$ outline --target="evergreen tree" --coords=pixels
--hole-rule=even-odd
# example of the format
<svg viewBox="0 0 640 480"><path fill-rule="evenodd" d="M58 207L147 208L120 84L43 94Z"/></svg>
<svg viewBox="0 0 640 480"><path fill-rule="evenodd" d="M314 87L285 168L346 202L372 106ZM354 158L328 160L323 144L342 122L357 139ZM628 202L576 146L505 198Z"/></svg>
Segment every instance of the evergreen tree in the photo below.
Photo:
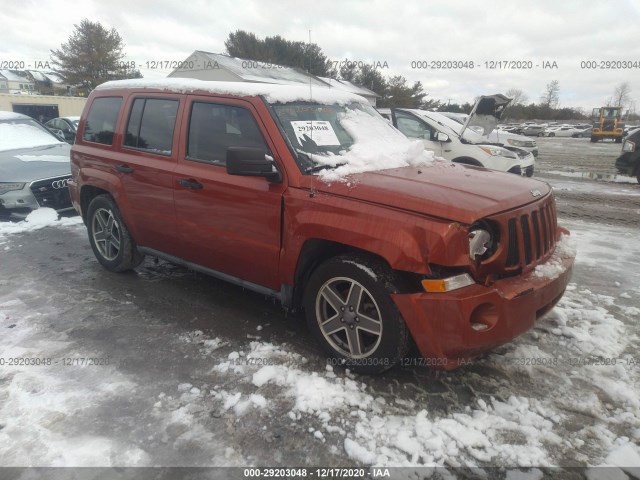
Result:
<svg viewBox="0 0 640 480"><path fill-rule="evenodd" d="M387 82L387 88L384 96L379 103L379 106L384 107L418 108L423 104L424 98L428 95L422 89L422 84L418 81L413 84L413 86L409 86L405 77L396 75Z"/></svg>
<svg viewBox="0 0 640 480"><path fill-rule="evenodd" d="M114 28L107 30L98 22L92 22L84 18L79 25L74 25L75 30L66 43L62 44L59 49L51 50L51 62L56 66L55 71L61 75L67 83L84 87L88 90L91 90L101 83L111 80L143 77L135 67L127 67L128 63L123 61L124 55L123 51L124 45L122 38Z"/></svg>
<svg viewBox="0 0 640 480"><path fill-rule="evenodd" d="M254 60L269 64L275 64L302 69L318 76L328 76L330 66L327 58L317 44L311 44L299 41L289 41L278 35L259 39L255 34L241 30L230 33L224 44L229 55L249 60Z"/></svg>

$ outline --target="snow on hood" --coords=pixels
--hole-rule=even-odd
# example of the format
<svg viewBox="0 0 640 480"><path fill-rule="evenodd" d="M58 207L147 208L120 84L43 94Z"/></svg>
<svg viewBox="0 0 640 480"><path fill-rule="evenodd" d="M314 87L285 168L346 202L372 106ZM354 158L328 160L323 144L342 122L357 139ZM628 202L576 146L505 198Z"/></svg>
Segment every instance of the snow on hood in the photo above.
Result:
<svg viewBox="0 0 640 480"><path fill-rule="evenodd" d="M340 123L354 140L354 144L348 151L341 155L323 156L314 156L313 159L319 163L329 165L341 165L333 169L327 169L320 172L319 177L326 182L346 181L346 177L352 174L411 166L419 166L428 164L434 160L434 152L425 150L423 142L409 139L383 121L379 121L367 113L357 110L350 110L340 116Z"/></svg>
<svg viewBox="0 0 640 480"><path fill-rule="evenodd" d="M70 145L64 142L53 145L40 146L33 148L24 148L16 150L12 150L4 152L0 150L0 177L1 181L20 182L32 181L60 176L70 175Z"/></svg>
<svg viewBox="0 0 640 480"><path fill-rule="evenodd" d="M35 125L27 124L22 124L0 123L0 151L38 147L65 143L58 140L51 134Z"/></svg>
<svg viewBox="0 0 640 480"><path fill-rule="evenodd" d="M301 101L310 101L333 104L347 104L355 102L368 104L367 100L362 96L333 89L314 86L311 90L307 85L278 85L262 83L206 81L186 78L165 78L163 79L142 79L111 81L99 85L96 90L127 88L156 89L186 93L196 91L203 91L216 94L247 96L264 96L267 101L271 103Z"/></svg>
<svg viewBox="0 0 640 480"><path fill-rule="evenodd" d="M59 155L15 155L15 157L22 161L28 162L37 161L58 162L62 163L69 162L69 156Z"/></svg>

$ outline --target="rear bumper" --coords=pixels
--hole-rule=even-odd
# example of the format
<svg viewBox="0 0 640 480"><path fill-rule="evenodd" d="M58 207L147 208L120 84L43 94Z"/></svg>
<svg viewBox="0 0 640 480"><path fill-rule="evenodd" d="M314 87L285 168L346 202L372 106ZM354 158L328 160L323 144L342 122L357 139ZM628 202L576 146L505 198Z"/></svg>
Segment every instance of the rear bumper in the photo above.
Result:
<svg viewBox="0 0 640 480"><path fill-rule="evenodd" d="M477 284L447 293L430 293L396 294L392 296L406 323L423 357L429 360L429 364L438 369L451 370L467 363L474 357L509 341L533 327L536 320L552 309L560 299L571 277L574 257L560 259L565 269L555 278L539 277L532 271L526 274L497 281L489 287Z"/></svg>

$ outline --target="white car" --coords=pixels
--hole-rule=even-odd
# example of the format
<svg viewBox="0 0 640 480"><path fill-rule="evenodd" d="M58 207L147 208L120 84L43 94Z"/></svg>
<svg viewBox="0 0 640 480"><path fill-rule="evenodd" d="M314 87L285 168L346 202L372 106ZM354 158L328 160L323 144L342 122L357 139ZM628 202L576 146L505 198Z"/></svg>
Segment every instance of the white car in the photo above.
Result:
<svg viewBox="0 0 640 480"><path fill-rule="evenodd" d="M560 126L558 127L550 127L545 130L545 136L552 137L571 137L576 134L582 131L582 129L579 129L572 126Z"/></svg>
<svg viewBox="0 0 640 480"><path fill-rule="evenodd" d="M511 132L504 128L510 128L501 124L488 135L488 139L493 143L497 143L506 146L521 148L533 154L537 159L538 153L538 149L536 141L529 137ZM469 116L468 114L452 112L438 112L452 119L463 125L467 120Z"/></svg>
<svg viewBox="0 0 640 480"><path fill-rule="evenodd" d="M482 135L476 130L482 128L490 133L495 127L495 117L493 123L488 119L494 115L484 113L486 111L477 107L482 101L486 104L504 102L499 105L508 104L508 99L500 95L487 97L481 97L475 107L468 122L464 126L440 113L414 109L395 108L391 109L378 109L381 114L392 121L393 125L408 137L422 140L427 149L434 151L436 155L454 162L479 166L490 169L513 173L521 175L532 176L534 171L534 156L525 150L515 147L508 147L491 142L486 135ZM476 110L484 112L476 116Z"/></svg>

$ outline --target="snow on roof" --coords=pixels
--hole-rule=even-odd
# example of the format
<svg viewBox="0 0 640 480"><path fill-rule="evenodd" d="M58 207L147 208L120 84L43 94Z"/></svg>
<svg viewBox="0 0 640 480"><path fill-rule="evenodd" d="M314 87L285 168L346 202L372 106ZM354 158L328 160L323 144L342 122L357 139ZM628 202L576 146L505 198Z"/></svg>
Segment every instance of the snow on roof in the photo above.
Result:
<svg viewBox="0 0 640 480"><path fill-rule="evenodd" d="M267 62L248 60L231 56L201 51L196 51L195 54L201 55L206 57L213 62L217 62L218 66L232 72L246 81L255 82L261 82L285 84L298 83L308 85L311 83L318 86L324 86L324 82L309 74L300 69L278 65L273 63Z"/></svg>
<svg viewBox="0 0 640 480"><path fill-rule="evenodd" d="M345 80L340 80L327 77L318 77L330 86L330 87L367 97L381 97L378 94L364 87L357 85Z"/></svg>
<svg viewBox="0 0 640 480"><path fill-rule="evenodd" d="M32 76L35 81L42 82L47 82L48 80L44 73L39 71L33 70L29 70L25 71L28 72Z"/></svg>
<svg viewBox="0 0 640 480"><path fill-rule="evenodd" d="M27 82L31 83L33 81L27 77L26 72L22 72L14 70L3 69L0 70L0 74L5 77L8 81ZM20 75L20 73L24 73L24 75Z"/></svg>
<svg viewBox="0 0 640 480"><path fill-rule="evenodd" d="M95 90L125 88L155 89L185 93L199 91L204 91L216 94L225 94L243 96L258 96L263 95L269 103L301 101L314 101L322 103L329 103L346 104L354 102L368 104L367 100L361 96L324 87L311 87L307 85L281 85L265 83L207 81L188 78L178 78L172 77L157 79L138 79L111 81L99 85Z"/></svg>
<svg viewBox="0 0 640 480"><path fill-rule="evenodd" d="M57 83L61 84L64 83L64 79L58 74L55 72L45 71L47 72L41 72L47 79L53 83Z"/></svg>

